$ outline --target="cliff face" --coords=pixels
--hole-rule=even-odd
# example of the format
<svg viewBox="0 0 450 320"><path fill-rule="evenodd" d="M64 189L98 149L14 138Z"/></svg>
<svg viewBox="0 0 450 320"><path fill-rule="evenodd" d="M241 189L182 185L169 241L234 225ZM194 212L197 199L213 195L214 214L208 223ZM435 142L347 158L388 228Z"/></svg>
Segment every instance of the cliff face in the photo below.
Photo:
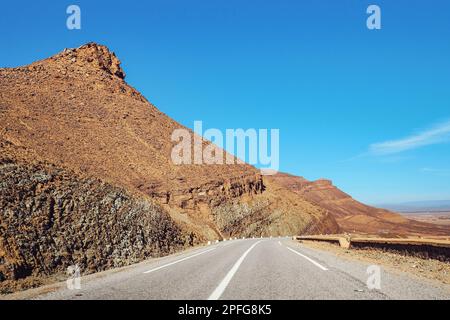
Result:
<svg viewBox="0 0 450 320"><path fill-rule="evenodd" d="M304 199L322 208L335 218L341 229L345 232L375 234L382 236L421 235L446 235L450 234L450 229L444 227L426 223L422 223L408 219L396 213L390 211L369 206L357 201L350 196L333 185L332 181L324 179L313 181L308 181L302 177L298 177L281 173L272 178L280 184L297 194Z"/></svg>
<svg viewBox="0 0 450 320"><path fill-rule="evenodd" d="M229 200L246 195L258 194L264 192L264 186L262 176L255 174L250 174L231 178L223 180L212 180L204 184L186 189L165 191L158 193L151 191L147 193L159 201L161 203L175 206L183 209L192 210L198 209L199 205L205 204L209 206L213 207Z"/></svg>
<svg viewBox="0 0 450 320"><path fill-rule="evenodd" d="M248 236L298 234L316 228L333 231L337 228L335 221L323 210L309 203L285 196L286 189L266 183L257 169L246 164L222 165L175 165L170 158L174 144L170 138L175 129L187 129L162 113L127 83L118 58L105 47L91 43L76 49L67 49L52 57L24 67L0 70L0 263L0 282L31 276L38 277L62 271L68 264L79 263L88 272L131 263L150 256L167 254L184 246L229 236ZM203 142L204 147L210 146L210 142Z"/></svg>

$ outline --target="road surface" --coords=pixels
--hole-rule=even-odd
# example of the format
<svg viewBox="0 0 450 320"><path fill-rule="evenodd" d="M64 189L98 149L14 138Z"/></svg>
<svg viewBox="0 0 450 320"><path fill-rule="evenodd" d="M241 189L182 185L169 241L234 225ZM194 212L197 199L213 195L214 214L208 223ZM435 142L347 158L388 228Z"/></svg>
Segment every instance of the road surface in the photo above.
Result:
<svg viewBox="0 0 450 320"><path fill-rule="evenodd" d="M450 299L449 287L408 275L381 269L381 290L369 290L366 283L369 276L367 272L368 264L342 259L329 252L309 248L288 238L271 238L228 241L187 251L182 253L158 259L152 259L130 267L81 278L81 290L70 290L62 286L57 291L37 296L38 299L149 299L215 300L220 299L231 300L300 299Z"/></svg>

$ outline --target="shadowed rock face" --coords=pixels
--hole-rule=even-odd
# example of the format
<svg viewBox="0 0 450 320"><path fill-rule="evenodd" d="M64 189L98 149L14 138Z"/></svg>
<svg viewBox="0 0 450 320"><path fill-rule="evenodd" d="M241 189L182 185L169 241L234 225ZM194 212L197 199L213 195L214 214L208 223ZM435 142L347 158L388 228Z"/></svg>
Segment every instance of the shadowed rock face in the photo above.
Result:
<svg viewBox="0 0 450 320"><path fill-rule="evenodd" d="M140 261L146 257L163 255L189 245L226 236L247 236L299 234L313 231L336 232L338 227L333 217L327 215L326 211L298 197L287 189L269 181L265 183L258 170L247 164L223 165L175 165L171 160L172 143L171 136L175 129L185 128L161 112L126 82L119 59L104 46L91 43L76 49L68 49L50 58L20 68L0 69L0 282L26 277L41 277L62 271L71 263L80 263L85 273Z"/></svg>
<svg viewBox="0 0 450 320"><path fill-rule="evenodd" d="M131 196L124 190L92 178L83 178L68 172L50 166L15 163L2 163L0 167L0 174L2 181L0 188L0 205L2 209L1 246L4 251L0 256L6 263L0 266L1 277L16 280L42 272L49 275L56 271L64 271L67 266L78 263L86 272L103 270L112 267L117 267L140 261L146 257L167 254L184 245L190 241L164 210L148 201Z"/></svg>
<svg viewBox="0 0 450 320"><path fill-rule="evenodd" d="M298 177L287 174L282 173L270 178L274 181L297 194L302 198L326 210L335 218L342 230L346 232L375 234L383 236L422 235L446 236L450 234L450 228L427 223L423 223L408 219L396 213L391 212L387 210L371 207L357 201L350 196L333 185L330 180L322 179L315 181L308 181L302 177Z"/></svg>
<svg viewBox="0 0 450 320"><path fill-rule="evenodd" d="M78 264L84 274L138 262L148 257L165 255L193 244L194 236L176 224L166 211L146 197L133 195L122 188L113 186L109 183L36 160L36 156L21 148L15 148L6 142L0 141L3 152L0 159L0 291L9 291L22 286L26 287L30 284L41 284L39 280L57 273L64 274L68 266ZM16 280L25 280L19 284Z"/></svg>

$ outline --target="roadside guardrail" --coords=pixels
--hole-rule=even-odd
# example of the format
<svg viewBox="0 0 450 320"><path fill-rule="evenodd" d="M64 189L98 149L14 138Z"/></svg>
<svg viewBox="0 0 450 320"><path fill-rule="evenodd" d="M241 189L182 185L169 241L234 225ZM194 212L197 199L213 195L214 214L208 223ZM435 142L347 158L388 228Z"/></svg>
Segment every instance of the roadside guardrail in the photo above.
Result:
<svg viewBox="0 0 450 320"><path fill-rule="evenodd" d="M443 240L419 238L415 239L405 238L389 238L367 237L353 237L350 235L309 235L307 236L294 236L292 240L303 241L316 241L327 242L337 244L346 249L377 249L383 251L389 251L418 257L428 259L435 259L446 262L450 262L450 240Z"/></svg>

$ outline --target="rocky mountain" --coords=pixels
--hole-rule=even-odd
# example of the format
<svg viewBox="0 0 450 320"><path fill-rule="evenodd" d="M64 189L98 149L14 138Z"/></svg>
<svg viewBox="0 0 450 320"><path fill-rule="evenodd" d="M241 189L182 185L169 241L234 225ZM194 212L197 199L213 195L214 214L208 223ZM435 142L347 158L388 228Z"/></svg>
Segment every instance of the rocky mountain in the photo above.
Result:
<svg viewBox="0 0 450 320"><path fill-rule="evenodd" d="M337 233L339 228L333 216L324 209L299 196L276 181L265 180L255 168L246 164L222 165L175 165L171 160L172 143L171 136L175 129L185 128L161 112L125 81L125 74L117 57L105 47L91 43L75 49L67 49L57 55L24 67L0 69L0 288L25 280L39 281L56 273L61 273L71 264L78 263L84 273L130 264L150 256L163 255L200 242L228 237L282 235L312 233Z"/></svg>
<svg viewBox="0 0 450 320"><path fill-rule="evenodd" d="M450 235L450 228L427 223L424 223L408 219L401 215L390 211L369 206L357 201L350 196L333 185L330 180L322 179L315 181L309 181L304 178L283 173L280 173L272 177L267 177L267 180L271 180L288 189L294 192L303 199L324 209L336 219L342 231L353 233L364 233L396 237L400 235L423 235L446 236Z"/></svg>

